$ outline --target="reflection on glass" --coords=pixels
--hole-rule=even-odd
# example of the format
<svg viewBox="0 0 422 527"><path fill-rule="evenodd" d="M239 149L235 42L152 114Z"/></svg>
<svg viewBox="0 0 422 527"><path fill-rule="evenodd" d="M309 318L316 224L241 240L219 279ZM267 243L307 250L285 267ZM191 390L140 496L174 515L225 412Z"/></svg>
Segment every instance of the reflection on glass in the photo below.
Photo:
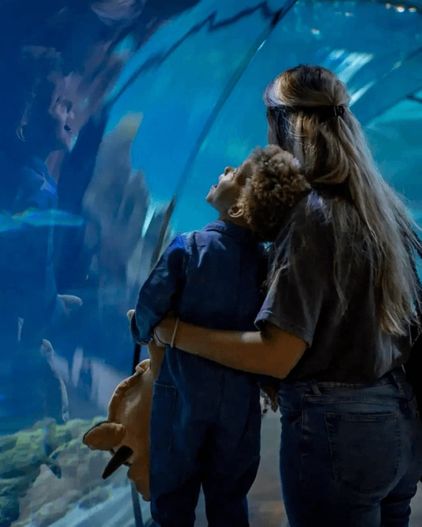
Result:
<svg viewBox="0 0 422 527"><path fill-rule="evenodd" d="M0 9L0 188L0 526L134 525L127 478L123 468L104 483L99 477L110 456L83 448L81 434L105 416L109 399L117 383L130 373L133 344L127 327L126 310L135 305L137 293L161 249L175 233L200 227L213 218L202 197L222 165L239 163L254 146L266 143L265 117L261 101L263 86L281 70L299 63L319 63L332 69L351 87L354 109L367 128L374 151L387 178L411 200L417 220L420 214L419 197L420 135L415 131L420 113L421 15L419 2L325 1L300 0L296 2L247 0L240 4L235 0L102 0L50 2L43 0L35 7L16 2L4 2ZM253 520L267 526L277 525L282 514L277 477L274 471L276 420L264 421L261 472L252 491L251 507ZM276 11L287 4L290 8L249 64L244 64L252 45L270 23ZM226 103L219 109L220 97L236 78ZM213 124L205 138L197 142L210 118ZM141 504L145 521L149 516L147 504Z"/></svg>

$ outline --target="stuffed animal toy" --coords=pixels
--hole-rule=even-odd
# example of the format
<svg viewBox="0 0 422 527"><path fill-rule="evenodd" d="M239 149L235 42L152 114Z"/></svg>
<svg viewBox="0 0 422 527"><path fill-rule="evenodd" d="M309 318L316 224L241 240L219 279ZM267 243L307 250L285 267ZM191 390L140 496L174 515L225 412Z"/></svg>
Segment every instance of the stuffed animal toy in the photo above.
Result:
<svg viewBox="0 0 422 527"><path fill-rule="evenodd" d="M149 434L153 383L162 361L164 350L152 342L148 347L150 355L150 359L145 360L138 365L134 374L120 383L116 388L111 398L108 408L108 419L91 428L83 437L83 441L90 449L106 450L111 451L113 456L103 472L104 480L113 473L123 464L129 465L128 476L134 483L139 492L147 502L150 498L149 483ZM128 317L134 314L129 312Z"/></svg>

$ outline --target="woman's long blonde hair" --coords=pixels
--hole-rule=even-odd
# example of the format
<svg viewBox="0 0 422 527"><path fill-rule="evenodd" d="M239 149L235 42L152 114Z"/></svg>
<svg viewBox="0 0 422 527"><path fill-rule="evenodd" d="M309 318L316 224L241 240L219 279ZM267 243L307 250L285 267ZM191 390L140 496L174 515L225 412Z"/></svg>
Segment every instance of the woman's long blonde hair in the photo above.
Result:
<svg viewBox="0 0 422 527"><path fill-rule="evenodd" d="M382 330L393 335L407 335L410 324L416 320L416 306L418 302L418 285L410 249L420 246L415 233L416 226L412 221L404 204L398 196L379 174L367 145L361 126L349 108L349 97L345 85L330 71L321 67L300 65L281 74L268 86L264 96L269 126L269 140L290 151L301 163L309 183L317 188L341 189L348 195L349 199L327 200L327 210L333 225L336 251L334 269L336 288L340 298L343 312L347 309L347 300L344 287L346 271L339 265L350 246L350 239L357 235L363 242L361 249L350 254L349 270L353 268L350 263L362 257L362 247L366 248L365 252L369 257L374 280L379 319Z"/></svg>

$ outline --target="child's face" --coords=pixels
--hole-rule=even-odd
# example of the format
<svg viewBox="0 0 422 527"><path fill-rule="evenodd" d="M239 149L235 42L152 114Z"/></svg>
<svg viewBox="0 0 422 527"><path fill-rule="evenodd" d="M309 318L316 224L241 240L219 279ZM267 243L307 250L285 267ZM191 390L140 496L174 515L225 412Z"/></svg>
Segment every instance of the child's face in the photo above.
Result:
<svg viewBox="0 0 422 527"><path fill-rule="evenodd" d="M30 121L27 126L27 130L28 140L37 144L41 141L48 151L59 150L68 150L71 148L74 136L72 128L74 117L72 101L67 97L66 83L64 79L60 78L52 78L47 80L42 91L37 97L31 110Z"/></svg>
<svg viewBox="0 0 422 527"><path fill-rule="evenodd" d="M48 110L52 131L52 135L55 139L56 147L59 149L70 150L74 136L74 132L72 128L74 117L73 104L71 100L67 97L65 92L59 84L56 89L52 99L51 104Z"/></svg>
<svg viewBox="0 0 422 527"><path fill-rule="evenodd" d="M250 166L250 162L246 161L239 168L234 168L230 166L226 167L223 173L219 176L217 184L212 185L206 197L206 201L213 207L221 213L226 213L230 208L236 204L245 185Z"/></svg>

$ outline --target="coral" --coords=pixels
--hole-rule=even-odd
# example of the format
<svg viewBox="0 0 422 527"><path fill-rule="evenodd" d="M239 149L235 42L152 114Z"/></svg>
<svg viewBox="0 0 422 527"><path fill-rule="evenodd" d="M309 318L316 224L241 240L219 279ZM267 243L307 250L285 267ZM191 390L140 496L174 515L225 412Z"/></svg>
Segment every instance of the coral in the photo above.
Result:
<svg viewBox="0 0 422 527"><path fill-rule="evenodd" d="M3 436L5 437L0 437L0 453L10 449L14 447L17 441L17 438L13 436Z"/></svg>
<svg viewBox="0 0 422 527"><path fill-rule="evenodd" d="M40 421L31 428L9 436L0 437L0 527L8 527L13 523L13 527L23 527L29 524L39 527L46 527L61 518L77 504L87 509L106 500L110 494L108 487L126 484L125 474L115 474L109 484L100 479L100 474L109 457L105 452L91 451L81 445L81 438L86 429L98 422L97 418L93 420L73 420L63 425L57 425L51 420Z"/></svg>
<svg viewBox="0 0 422 527"><path fill-rule="evenodd" d="M17 519L19 515L19 503L15 500L10 500L8 496L0 496L0 527L9 527L13 521Z"/></svg>
<svg viewBox="0 0 422 527"><path fill-rule="evenodd" d="M92 491L84 498L79 502L79 506L85 510L105 501L109 498L110 494L108 489L102 487L98 487Z"/></svg>

